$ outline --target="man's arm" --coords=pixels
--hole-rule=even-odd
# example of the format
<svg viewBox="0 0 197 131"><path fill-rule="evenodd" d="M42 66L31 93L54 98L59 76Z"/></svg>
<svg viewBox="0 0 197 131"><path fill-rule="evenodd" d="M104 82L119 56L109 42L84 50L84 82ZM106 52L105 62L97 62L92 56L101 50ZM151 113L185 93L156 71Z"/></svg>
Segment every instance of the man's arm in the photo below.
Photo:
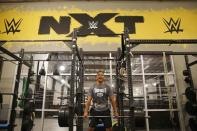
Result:
<svg viewBox="0 0 197 131"><path fill-rule="evenodd" d="M86 119L88 117L88 113L90 105L91 105L92 96L88 96L88 97L87 101L85 105L84 116Z"/></svg>
<svg viewBox="0 0 197 131"><path fill-rule="evenodd" d="M113 108L113 112L116 116L118 113L117 108L116 99L114 95L113 95L109 97Z"/></svg>

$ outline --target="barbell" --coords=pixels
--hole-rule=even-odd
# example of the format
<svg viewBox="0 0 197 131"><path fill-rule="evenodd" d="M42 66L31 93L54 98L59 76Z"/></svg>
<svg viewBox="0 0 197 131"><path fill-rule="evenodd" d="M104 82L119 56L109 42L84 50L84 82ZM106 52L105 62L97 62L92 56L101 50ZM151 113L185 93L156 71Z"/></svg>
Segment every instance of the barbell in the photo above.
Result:
<svg viewBox="0 0 197 131"><path fill-rule="evenodd" d="M70 114L68 109L60 109L58 115L58 123L60 127L69 127L69 125L70 117L69 119ZM129 118L132 116L117 116L119 117L111 116L88 116L88 118L107 118L111 117L116 118ZM84 116L82 116L74 115L73 118L76 119L80 118L84 118ZM145 116L146 118L150 118L150 116Z"/></svg>
<svg viewBox="0 0 197 131"><path fill-rule="evenodd" d="M89 118L106 118L111 117L116 118L115 116L86 116ZM120 117L125 118L129 118L131 116L118 116L117 118L122 118ZM84 118L84 116L75 116L73 117L78 118L79 117L80 118Z"/></svg>

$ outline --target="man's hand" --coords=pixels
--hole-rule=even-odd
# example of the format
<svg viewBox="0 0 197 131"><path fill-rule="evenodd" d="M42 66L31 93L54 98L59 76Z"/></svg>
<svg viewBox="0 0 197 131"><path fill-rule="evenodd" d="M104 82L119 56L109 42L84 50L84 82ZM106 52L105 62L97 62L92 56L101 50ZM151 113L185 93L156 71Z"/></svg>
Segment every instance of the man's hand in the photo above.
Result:
<svg viewBox="0 0 197 131"><path fill-rule="evenodd" d="M86 120L88 117L88 112L85 111L83 116Z"/></svg>
<svg viewBox="0 0 197 131"><path fill-rule="evenodd" d="M92 98L93 100L92 96L88 96L88 100L86 102L85 106L84 113L83 117L86 118L88 118L88 113L91 102Z"/></svg>
<svg viewBox="0 0 197 131"><path fill-rule="evenodd" d="M118 112L116 106L117 108L116 103L116 99L114 95L110 97L110 99L113 109L113 114L115 118L118 118L119 116Z"/></svg>
<svg viewBox="0 0 197 131"><path fill-rule="evenodd" d="M115 118L118 118L119 116L118 112L116 111L114 111L113 114Z"/></svg>

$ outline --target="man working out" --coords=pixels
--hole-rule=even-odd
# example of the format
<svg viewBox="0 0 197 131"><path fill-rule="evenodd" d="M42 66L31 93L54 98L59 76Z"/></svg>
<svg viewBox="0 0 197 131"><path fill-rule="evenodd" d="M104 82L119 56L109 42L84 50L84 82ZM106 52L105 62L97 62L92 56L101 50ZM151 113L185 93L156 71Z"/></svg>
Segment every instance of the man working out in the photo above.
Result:
<svg viewBox="0 0 197 131"><path fill-rule="evenodd" d="M104 126L106 129L106 131L112 131L112 122L111 117L101 117L104 116L111 116L110 109L108 102L108 98L110 100L113 108L113 115L116 117L118 117L118 113L117 111L115 97L112 90L108 85L104 83L104 72L102 71L98 71L97 74L96 78L96 82L89 90L88 95L88 99L85 105L84 116L84 118L87 118L90 105L91 105L91 101L93 100L93 106L90 111L90 115L93 116L102 116L100 117L92 117L90 122L88 131L93 131L96 126L98 123L99 119L101 119L104 124Z"/></svg>

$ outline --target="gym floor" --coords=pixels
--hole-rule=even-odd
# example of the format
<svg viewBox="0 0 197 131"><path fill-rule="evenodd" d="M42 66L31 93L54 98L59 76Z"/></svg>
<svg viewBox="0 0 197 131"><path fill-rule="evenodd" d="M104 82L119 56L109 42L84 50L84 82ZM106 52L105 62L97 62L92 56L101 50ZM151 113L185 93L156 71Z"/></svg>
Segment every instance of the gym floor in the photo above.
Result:
<svg viewBox="0 0 197 131"><path fill-rule="evenodd" d="M44 119L44 122L43 131L68 131L68 128L62 128L58 126L57 119ZM35 119L35 123L34 127L32 131L40 131L38 130L42 129L42 123L41 119ZM15 131L20 131L21 119L16 119L16 122L18 126L15 128ZM84 131L86 131L88 126L88 121L84 121ZM173 129L169 129L161 130L151 129L151 131L173 131ZM145 130L135 130L138 131L147 131Z"/></svg>

